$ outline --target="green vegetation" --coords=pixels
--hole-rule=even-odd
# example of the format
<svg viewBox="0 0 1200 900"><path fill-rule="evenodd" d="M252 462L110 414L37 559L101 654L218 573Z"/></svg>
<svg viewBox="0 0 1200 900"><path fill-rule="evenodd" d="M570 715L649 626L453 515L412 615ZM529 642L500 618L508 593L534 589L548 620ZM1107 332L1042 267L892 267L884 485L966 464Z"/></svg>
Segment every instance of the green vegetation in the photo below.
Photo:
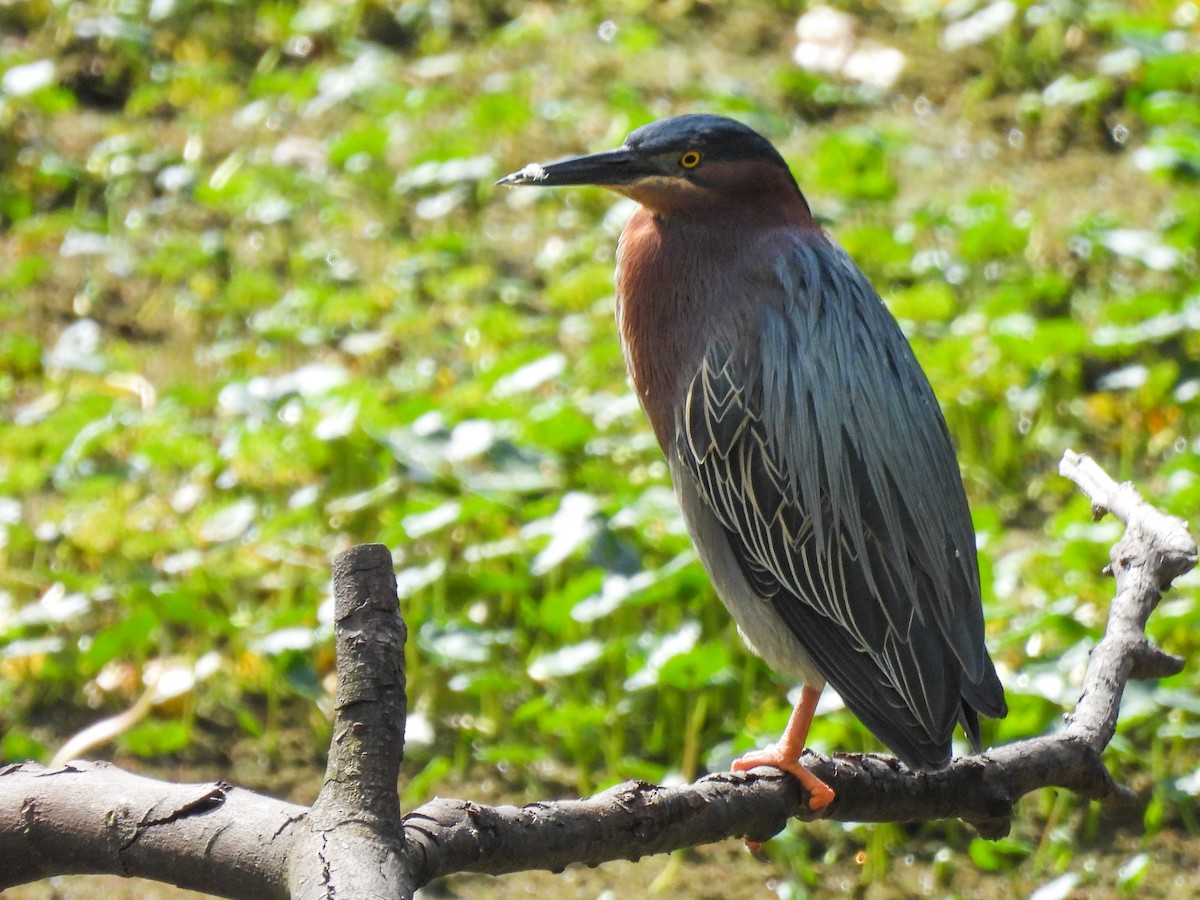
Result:
<svg viewBox="0 0 1200 900"><path fill-rule="evenodd" d="M189 0L0 3L0 759L47 758L77 729L131 706L150 684L163 696L150 717L94 753L151 770L221 775L276 792L319 776L329 694L328 559L352 542L381 541L394 550L410 637L409 806L436 791L519 800L590 791L627 778L690 777L778 734L788 715L787 689L744 650L687 545L659 452L626 385L612 321L612 254L625 206L600 190L506 192L491 181L529 162L616 145L632 127L671 112L708 110L742 117L778 143L812 204L892 304L938 392L957 443L979 533L990 646L1006 681L1012 714L985 734L994 743L1045 732L1072 704L1088 648L1102 629L1111 583L1099 574L1118 527L1091 521L1087 502L1055 474L1063 448L1085 449L1168 511L1187 518L1200 502L1200 14L1191 2L1027 2L989 39L945 50L942 4L844 3L867 36L905 52L908 66L888 92L801 71L792 62L792 4L425 2L200 3ZM1175 873L1196 868L1200 685L1195 665L1176 679L1130 689L1109 765L1148 796L1144 832L1112 851L1106 814L1068 795L1027 799L1012 839L987 844L961 826L796 828L774 842L769 870L736 855L704 878L772 879L779 896L800 897L846 882L936 895L1026 892L1047 881L1097 897L1169 892ZM1195 660L1200 634L1195 576L1166 598L1149 629L1169 650ZM877 748L847 712L830 711L812 729L818 749Z"/></svg>

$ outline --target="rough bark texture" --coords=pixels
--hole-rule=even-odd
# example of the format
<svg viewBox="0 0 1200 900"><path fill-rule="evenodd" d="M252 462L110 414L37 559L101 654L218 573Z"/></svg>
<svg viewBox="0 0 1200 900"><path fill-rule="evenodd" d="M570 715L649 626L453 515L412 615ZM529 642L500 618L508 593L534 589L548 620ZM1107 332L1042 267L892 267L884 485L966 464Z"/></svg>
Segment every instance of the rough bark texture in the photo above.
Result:
<svg viewBox="0 0 1200 900"><path fill-rule="evenodd" d="M1129 799L1102 764L1101 754L1114 734L1121 696L1129 678L1160 677L1180 672L1183 662L1149 643L1144 625L1170 582L1196 565L1197 550L1185 523L1148 507L1130 484L1117 485L1090 459L1067 451L1060 470L1090 496L1097 516L1111 511L1127 528L1110 558L1117 589L1104 637L1093 651L1078 704L1063 730L957 760L942 772L916 773L885 755L806 755L803 763L838 793L832 805L815 815L796 780L771 769L711 776L677 788L631 781L584 800L492 807L461 800L433 800L401 819L396 785L403 746L405 711L403 641L390 554L380 545L359 546L339 556L334 565L339 686L331 751L324 788L310 810L222 784L176 785L144 779L101 763L74 763L51 770L30 763L0 768L0 888L58 874L92 872L137 875L235 897L409 897L429 880L458 871L500 873L629 859L738 836L765 841L791 817L867 821L908 821L960 817L991 838L1007 833L1016 800L1038 787L1061 786L1091 798Z"/></svg>
<svg viewBox="0 0 1200 900"><path fill-rule="evenodd" d="M308 811L306 807L290 804L222 783L176 784L144 778L102 762L73 762L51 770L32 763L0 767L0 888L63 874L104 873L157 879L188 888L233 897L287 897L287 851Z"/></svg>
<svg viewBox="0 0 1200 900"><path fill-rule="evenodd" d="M401 855L403 841L397 785L403 752L406 711L404 644L407 630L400 616L392 557L385 545L359 545L339 555L334 561L335 631L338 682L332 739L324 784L290 854L289 887L294 898L324 898L328 897L389 898L411 895L414 890Z"/></svg>

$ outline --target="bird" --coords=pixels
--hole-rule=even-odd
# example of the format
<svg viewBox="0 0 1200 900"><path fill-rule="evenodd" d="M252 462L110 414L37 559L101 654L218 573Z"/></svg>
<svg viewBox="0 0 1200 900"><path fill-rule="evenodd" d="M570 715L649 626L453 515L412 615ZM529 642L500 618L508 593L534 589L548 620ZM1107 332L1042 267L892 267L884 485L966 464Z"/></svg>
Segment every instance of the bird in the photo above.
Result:
<svg viewBox="0 0 1200 900"><path fill-rule="evenodd" d="M986 647L975 534L953 444L937 399L904 334L867 277L815 217L781 153L757 131L726 116L692 112L640 126L616 149L528 166L495 182L507 186L601 185L637 202L617 242L616 317L628 377L664 454L689 536L711 581L748 647L778 674L801 682L799 696L780 741L737 758L735 772L767 765L793 774L807 791L811 810L825 809L836 797L831 787L800 763L821 691L828 683L866 727L911 770L936 770L950 764L954 729L960 723L974 752L981 748L980 718L1007 715L1003 688Z"/></svg>

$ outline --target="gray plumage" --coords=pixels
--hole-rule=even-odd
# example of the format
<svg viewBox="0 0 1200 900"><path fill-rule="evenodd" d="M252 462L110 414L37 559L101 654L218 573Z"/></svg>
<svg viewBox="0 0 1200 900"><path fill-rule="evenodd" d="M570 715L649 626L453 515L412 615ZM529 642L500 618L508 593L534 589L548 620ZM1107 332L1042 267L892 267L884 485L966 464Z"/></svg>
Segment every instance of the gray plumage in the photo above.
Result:
<svg viewBox="0 0 1200 900"><path fill-rule="evenodd" d="M994 717L1005 713L1002 689L985 649L973 528L949 436L935 397L900 329L862 273L833 241L815 230L796 234L772 274L778 280L734 327L708 346L686 393L673 450L677 490L701 557L713 574L715 554L735 558L745 583L720 591L750 644L774 666L812 681L816 672L832 685L862 722L909 765L936 768L948 762L953 725L960 720L974 747L979 745L978 711ZM737 608L767 603L807 658L802 664L769 658L778 638Z"/></svg>

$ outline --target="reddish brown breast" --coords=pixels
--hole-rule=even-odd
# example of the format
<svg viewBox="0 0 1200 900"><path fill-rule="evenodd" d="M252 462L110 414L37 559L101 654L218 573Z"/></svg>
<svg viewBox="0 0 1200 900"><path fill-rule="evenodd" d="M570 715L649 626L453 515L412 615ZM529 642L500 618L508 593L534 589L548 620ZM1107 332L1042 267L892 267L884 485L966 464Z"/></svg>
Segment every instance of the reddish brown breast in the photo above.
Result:
<svg viewBox="0 0 1200 900"><path fill-rule="evenodd" d="M780 237L806 230L817 231L806 205L789 180L786 184L771 180L769 172L737 185L746 189L739 195L731 190L670 194L671 205L659 211L650 207L658 198L646 189L637 197L642 203L626 224L619 243L616 285L618 323L629 376L661 446L669 455L678 409L711 341L747 326L760 299L755 295L781 247ZM733 187L732 176L722 187Z"/></svg>
<svg viewBox="0 0 1200 900"><path fill-rule="evenodd" d="M661 447L667 452L674 431L675 409L686 390L688 374L696 369L703 354L702 311L696 308L704 296L696 297L695 254L678 223L661 219L645 207L640 206L626 225L619 244L616 283L617 319L629 377Z"/></svg>

